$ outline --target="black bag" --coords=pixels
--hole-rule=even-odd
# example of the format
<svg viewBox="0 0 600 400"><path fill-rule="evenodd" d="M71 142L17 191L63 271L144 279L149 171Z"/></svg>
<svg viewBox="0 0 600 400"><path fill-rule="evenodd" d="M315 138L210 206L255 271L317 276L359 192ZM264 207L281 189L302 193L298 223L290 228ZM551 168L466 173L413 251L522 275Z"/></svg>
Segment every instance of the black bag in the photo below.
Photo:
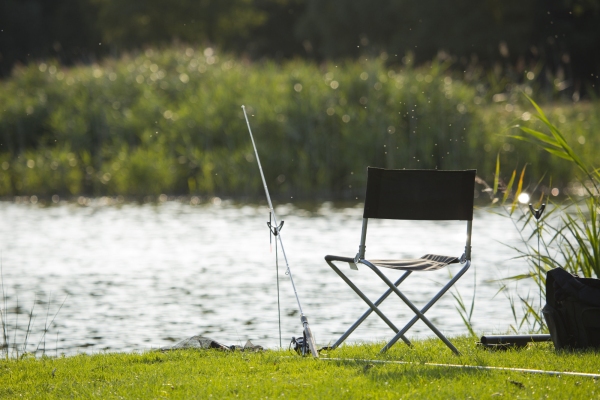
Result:
<svg viewBox="0 0 600 400"><path fill-rule="evenodd" d="M600 280L589 278L580 278L569 273L561 268L556 268L547 272L546 281L546 304L542 311L550 332L551 337L556 349L578 349L593 348L600 349Z"/></svg>

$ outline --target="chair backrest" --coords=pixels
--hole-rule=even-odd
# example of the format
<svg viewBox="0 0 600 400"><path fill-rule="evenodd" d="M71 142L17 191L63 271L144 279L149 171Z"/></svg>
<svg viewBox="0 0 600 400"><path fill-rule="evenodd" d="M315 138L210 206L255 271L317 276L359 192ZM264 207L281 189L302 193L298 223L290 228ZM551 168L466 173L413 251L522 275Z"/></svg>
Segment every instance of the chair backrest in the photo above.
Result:
<svg viewBox="0 0 600 400"><path fill-rule="evenodd" d="M368 167L368 173L367 188L363 218L395 219L412 220L464 220L471 221L473 217L473 204L476 170L449 171L445 170L394 170Z"/></svg>

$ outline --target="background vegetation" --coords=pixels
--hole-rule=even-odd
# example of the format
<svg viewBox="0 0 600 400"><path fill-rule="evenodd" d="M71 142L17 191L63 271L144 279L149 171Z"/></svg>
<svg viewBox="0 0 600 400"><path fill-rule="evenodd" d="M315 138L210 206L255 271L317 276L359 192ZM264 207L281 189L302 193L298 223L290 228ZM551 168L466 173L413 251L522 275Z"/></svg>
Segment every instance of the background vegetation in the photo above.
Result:
<svg viewBox="0 0 600 400"><path fill-rule="evenodd" d="M600 5L590 0L478 2L463 0L441 4L432 0L378 0L370 1L310 0L146 1L126 4L112 0L6 0L0 3L0 108L0 196L145 195L161 193L247 197L262 195L255 167L240 106L247 104L268 177L276 195L289 197L354 199L361 194L367 165L401 168L478 168L481 178L491 182L497 153L503 165L519 168L525 165L535 181L547 172L563 194L574 177L574 165L552 159L521 142L506 139L510 125L531 123L531 105L523 103L522 91L535 97L558 123L586 162L592 160L598 124L597 80L600 67L600 30Z"/></svg>
<svg viewBox="0 0 600 400"><path fill-rule="evenodd" d="M34 64L16 70L11 78L0 83L0 195L140 195L165 193L234 196L261 196L262 190L241 108L246 104L272 190L281 195L308 198L353 198L361 194L367 165L400 168L479 168L481 177L491 180L498 151L505 165L525 165L536 177L550 172L558 185L567 185L575 168L570 163L551 162L551 157L520 141L508 142L502 134L512 123L531 123L530 107L521 93L536 90L532 70L527 84L500 82L496 86L488 75L483 82L474 71L468 71L469 78L447 71L448 62L436 60L422 67L413 67L410 53L404 57L404 63L396 67L385 64L391 55L384 53L375 58L317 64L298 60L280 63L270 61L248 62L210 48L179 47L161 50L152 49L91 65L66 68L54 62ZM583 158L593 159L598 137L591 134L600 124L597 102L580 102L573 105L549 107L549 111L560 122L570 121L568 132ZM506 90L498 94L498 85Z"/></svg>
<svg viewBox="0 0 600 400"><path fill-rule="evenodd" d="M558 78L571 94L587 91L587 86L597 83L600 66L600 31L596 28L600 23L600 3L593 0L518 0L493 1L457 0L440 3L434 0L295 0L150 0L126 3L115 0L5 0L0 3L0 76L9 74L14 63L25 64L49 58L57 58L63 63L87 62L141 48L181 42L193 45L213 46L255 59L265 57L272 59L299 57L317 60L343 59L381 53L404 55L408 50L414 53L418 64L427 62L442 51L456 58L459 70L472 63L482 64L486 69L497 67L517 75L539 64L544 70L537 79L551 85L545 73Z"/></svg>

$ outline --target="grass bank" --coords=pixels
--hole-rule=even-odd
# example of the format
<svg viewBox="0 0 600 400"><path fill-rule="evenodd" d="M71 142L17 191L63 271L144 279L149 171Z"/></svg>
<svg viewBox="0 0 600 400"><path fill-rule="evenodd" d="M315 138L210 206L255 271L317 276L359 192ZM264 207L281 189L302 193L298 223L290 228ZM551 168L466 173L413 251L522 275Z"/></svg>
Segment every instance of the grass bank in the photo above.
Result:
<svg viewBox="0 0 600 400"><path fill-rule="evenodd" d="M252 63L209 48L170 48L154 49L92 65L66 68L49 61L16 69L12 76L0 83L0 196L36 195L40 197L120 195L133 196L168 194L249 197L262 196L262 189L240 105L246 104L272 193L286 197L355 199L363 193L366 166L397 168L477 168L484 179L491 181L498 152L504 165L527 165L533 181L547 172L557 184L566 185L574 176L572 166L538 151L533 146L506 138L507 128L517 123L530 124L532 108L521 93L536 95L536 71L526 71L519 84L466 71L464 76L451 75L442 61L433 61L427 67L413 68L409 56L398 62L390 55L317 65L300 59L280 64L269 61ZM591 134L600 128L600 101L584 102L546 103L549 116L563 125L566 136L584 158L594 159L593 150L600 145L600 136Z"/></svg>
<svg viewBox="0 0 600 400"><path fill-rule="evenodd" d="M195 398L395 398L425 398L429 399L468 398L598 398L600 394L596 379L585 377L540 375L517 372L435 367L423 365L428 362L600 373L600 354L596 352L576 353L555 352L550 343L539 343L525 349L501 352L492 352L477 348L471 338L459 338L454 340L463 355L456 357L438 340L417 341L413 349L397 345L385 355L378 354L379 345L369 344L344 347L330 352L326 356L349 359L379 359L408 361L412 364L381 364L365 361L326 361L300 357L285 351L267 351L263 353L227 353L210 350L187 350L164 353L82 355L71 357L0 361L0 397L5 398Z"/></svg>

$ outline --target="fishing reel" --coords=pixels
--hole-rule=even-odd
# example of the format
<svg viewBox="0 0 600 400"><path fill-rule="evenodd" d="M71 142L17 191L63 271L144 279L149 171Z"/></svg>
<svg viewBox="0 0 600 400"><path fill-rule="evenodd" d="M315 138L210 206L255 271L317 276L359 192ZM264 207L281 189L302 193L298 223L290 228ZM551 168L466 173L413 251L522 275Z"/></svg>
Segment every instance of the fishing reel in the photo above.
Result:
<svg viewBox="0 0 600 400"><path fill-rule="evenodd" d="M305 333L303 333L303 337L295 338L297 337L292 337L292 339L290 343L290 350L293 344L293 348L299 355L304 356L309 355L310 351L307 339Z"/></svg>

